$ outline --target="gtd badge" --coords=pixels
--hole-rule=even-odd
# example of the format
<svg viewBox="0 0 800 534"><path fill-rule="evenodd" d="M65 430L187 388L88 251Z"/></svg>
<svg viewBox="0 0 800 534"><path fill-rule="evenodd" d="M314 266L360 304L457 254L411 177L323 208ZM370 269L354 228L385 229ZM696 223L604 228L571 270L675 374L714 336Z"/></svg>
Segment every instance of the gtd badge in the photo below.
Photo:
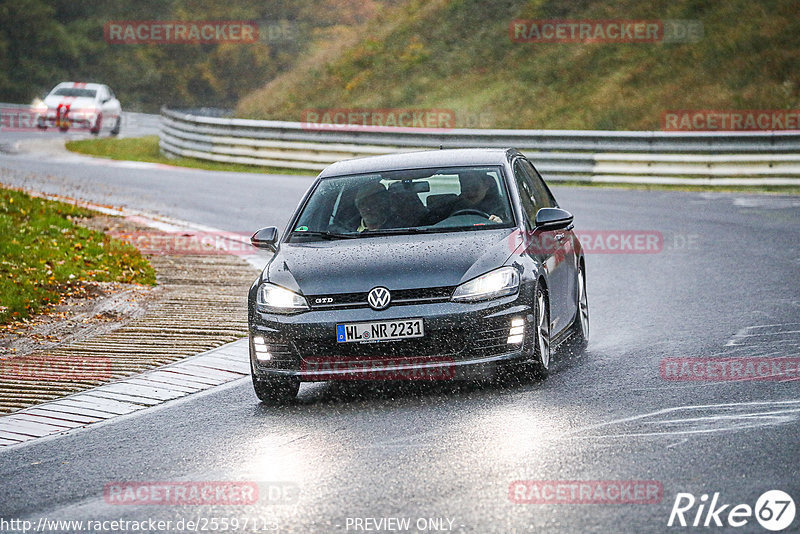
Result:
<svg viewBox="0 0 800 534"><path fill-rule="evenodd" d="M388 307L391 300L391 296L389 290L384 287L376 287L369 292L367 298L368 303L374 310L382 310Z"/></svg>

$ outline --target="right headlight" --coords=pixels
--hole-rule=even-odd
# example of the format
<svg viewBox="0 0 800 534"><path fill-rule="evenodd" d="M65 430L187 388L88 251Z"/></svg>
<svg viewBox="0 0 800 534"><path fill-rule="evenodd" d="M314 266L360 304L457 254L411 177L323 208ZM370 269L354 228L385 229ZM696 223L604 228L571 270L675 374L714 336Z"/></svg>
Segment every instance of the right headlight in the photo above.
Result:
<svg viewBox="0 0 800 534"><path fill-rule="evenodd" d="M520 281L517 269L510 267L502 267L463 283L457 287L452 296L452 301L472 302L492 299L513 294L518 291Z"/></svg>
<svg viewBox="0 0 800 534"><path fill-rule="evenodd" d="M260 311L275 313L295 313L308 310L309 307L305 298L301 295L287 289L265 281L258 289L257 294L257 306Z"/></svg>

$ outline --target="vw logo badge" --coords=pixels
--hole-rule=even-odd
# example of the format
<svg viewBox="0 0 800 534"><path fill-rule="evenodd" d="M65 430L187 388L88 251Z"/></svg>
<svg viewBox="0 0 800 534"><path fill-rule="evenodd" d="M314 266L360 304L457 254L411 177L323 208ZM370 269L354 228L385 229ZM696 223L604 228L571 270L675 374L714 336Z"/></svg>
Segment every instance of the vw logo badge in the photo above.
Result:
<svg viewBox="0 0 800 534"><path fill-rule="evenodd" d="M376 287L369 292L367 298L368 303L373 309L378 310L385 309L390 305L391 297L389 290L384 287Z"/></svg>

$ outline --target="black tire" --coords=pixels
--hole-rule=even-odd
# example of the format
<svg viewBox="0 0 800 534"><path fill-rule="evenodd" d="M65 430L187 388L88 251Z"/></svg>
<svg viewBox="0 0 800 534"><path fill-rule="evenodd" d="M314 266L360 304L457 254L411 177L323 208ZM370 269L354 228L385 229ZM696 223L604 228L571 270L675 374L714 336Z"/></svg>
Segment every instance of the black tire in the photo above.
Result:
<svg viewBox="0 0 800 534"><path fill-rule="evenodd" d="M568 340L568 344L571 349L579 351L583 350L588 344L589 332L589 312L585 273L582 265L579 265L576 282L578 287L577 298L577 312L571 328L571 333Z"/></svg>
<svg viewBox="0 0 800 534"><path fill-rule="evenodd" d="M117 117L115 124L111 131L110 130L110 135L115 136L119 134L120 133L121 125L121 117Z"/></svg>
<svg viewBox="0 0 800 534"><path fill-rule="evenodd" d="M69 127L67 126L60 126L59 129L60 132L64 133L68 131Z"/></svg>
<svg viewBox="0 0 800 534"><path fill-rule="evenodd" d="M90 133L94 135L98 135L100 133L102 126L102 114L99 114L97 118L94 127L90 129Z"/></svg>
<svg viewBox="0 0 800 534"><path fill-rule="evenodd" d="M290 403L295 399L299 390L300 383L297 379L289 378L275 377L267 379L259 379L252 375L255 394L263 403L271 405L277 405Z"/></svg>
<svg viewBox="0 0 800 534"><path fill-rule="evenodd" d="M535 313L534 329L531 341L533 345L532 357L528 365L530 374L536 378L542 379L546 378L549 374L552 350L550 342L550 321L548 295L546 289L541 285L537 285L536 293L534 301Z"/></svg>

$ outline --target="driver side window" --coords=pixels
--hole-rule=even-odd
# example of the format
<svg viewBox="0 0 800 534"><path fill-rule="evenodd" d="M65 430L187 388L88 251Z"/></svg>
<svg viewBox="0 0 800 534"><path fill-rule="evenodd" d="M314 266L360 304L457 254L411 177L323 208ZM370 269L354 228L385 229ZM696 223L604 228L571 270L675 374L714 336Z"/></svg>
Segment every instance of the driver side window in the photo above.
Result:
<svg viewBox="0 0 800 534"><path fill-rule="evenodd" d="M530 162L524 159L519 159L522 169L535 192L537 210L544 207L557 207L555 200L552 196L540 175L535 169Z"/></svg>
<svg viewBox="0 0 800 534"><path fill-rule="evenodd" d="M537 209L535 193L531 184L521 166L521 160L517 159L513 166L515 181L516 182L522 207L525 213L525 222L528 230L534 229L534 223Z"/></svg>

